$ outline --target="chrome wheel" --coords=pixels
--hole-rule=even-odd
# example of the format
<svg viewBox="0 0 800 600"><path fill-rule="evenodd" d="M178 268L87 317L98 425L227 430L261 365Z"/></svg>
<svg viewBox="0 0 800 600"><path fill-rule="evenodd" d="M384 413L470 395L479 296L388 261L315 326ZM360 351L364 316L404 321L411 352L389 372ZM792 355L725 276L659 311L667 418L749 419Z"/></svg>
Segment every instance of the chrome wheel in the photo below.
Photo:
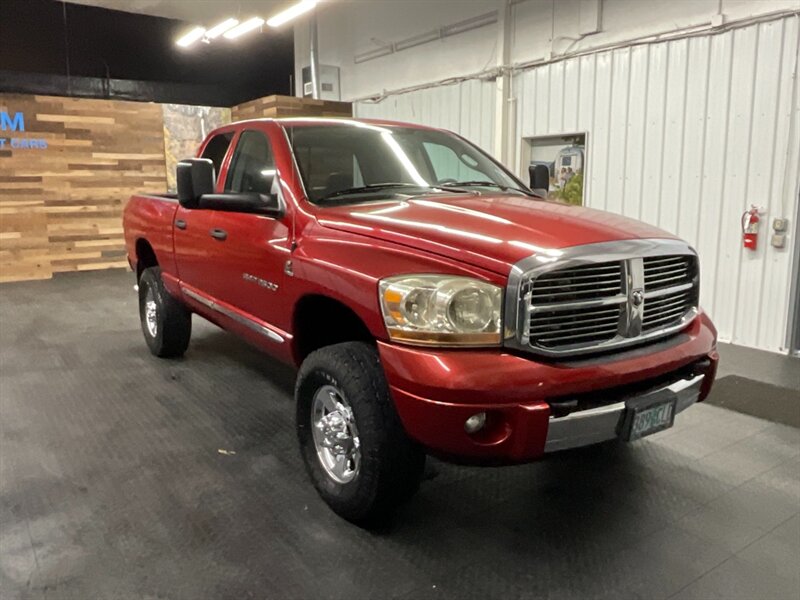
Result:
<svg viewBox="0 0 800 600"><path fill-rule="evenodd" d="M157 306L152 288L148 288L145 297L145 321L148 332L151 337L155 338L158 330L157 315Z"/></svg>
<svg viewBox="0 0 800 600"><path fill-rule="evenodd" d="M328 475L337 482L343 484L352 481L358 474L361 460L360 441L352 409L340 391L332 385L324 385L314 395L311 417L313 437L318 458Z"/></svg>

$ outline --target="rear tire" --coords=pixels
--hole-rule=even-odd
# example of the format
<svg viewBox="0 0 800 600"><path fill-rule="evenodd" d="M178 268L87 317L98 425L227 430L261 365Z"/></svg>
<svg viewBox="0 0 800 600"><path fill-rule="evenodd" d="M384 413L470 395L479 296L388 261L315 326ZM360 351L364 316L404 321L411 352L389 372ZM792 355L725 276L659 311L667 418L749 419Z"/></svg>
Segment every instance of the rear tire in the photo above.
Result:
<svg viewBox="0 0 800 600"><path fill-rule="evenodd" d="M396 412L376 349L364 342L347 342L323 348L310 354L302 364L296 386L296 423L301 452L308 474L321 497L338 514L349 521L362 525L376 525L417 491L424 471L425 452L408 437Z"/></svg>
<svg viewBox="0 0 800 600"><path fill-rule="evenodd" d="M191 336L191 312L167 291L162 281L160 267L149 267L143 271L139 280L139 309L141 325L145 340L152 354L161 358L180 357L186 352Z"/></svg>

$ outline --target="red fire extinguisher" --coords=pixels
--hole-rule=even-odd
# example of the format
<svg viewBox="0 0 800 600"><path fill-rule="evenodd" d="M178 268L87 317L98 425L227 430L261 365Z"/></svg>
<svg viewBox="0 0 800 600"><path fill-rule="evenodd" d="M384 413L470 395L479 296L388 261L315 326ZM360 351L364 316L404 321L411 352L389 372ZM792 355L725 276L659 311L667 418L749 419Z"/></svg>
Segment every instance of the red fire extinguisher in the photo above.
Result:
<svg viewBox="0 0 800 600"><path fill-rule="evenodd" d="M750 209L744 212L741 219L743 235L743 244L744 248L754 251L757 249L759 222L760 220L758 206L752 205Z"/></svg>

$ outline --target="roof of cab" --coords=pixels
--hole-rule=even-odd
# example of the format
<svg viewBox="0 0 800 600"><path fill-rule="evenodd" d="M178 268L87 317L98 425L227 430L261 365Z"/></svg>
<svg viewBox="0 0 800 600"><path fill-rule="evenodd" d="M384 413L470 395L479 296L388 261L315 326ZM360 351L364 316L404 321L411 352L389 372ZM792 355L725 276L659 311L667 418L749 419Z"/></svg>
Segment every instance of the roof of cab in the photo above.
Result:
<svg viewBox="0 0 800 600"><path fill-rule="evenodd" d="M437 129L427 126L404 122L379 119L368 119L337 117L287 117L283 118L265 118L251 119L233 122L217 129L236 128L247 124L263 122L274 122L282 125L301 126L322 126L351 125L366 124L375 126L398 127L404 127L418 129Z"/></svg>

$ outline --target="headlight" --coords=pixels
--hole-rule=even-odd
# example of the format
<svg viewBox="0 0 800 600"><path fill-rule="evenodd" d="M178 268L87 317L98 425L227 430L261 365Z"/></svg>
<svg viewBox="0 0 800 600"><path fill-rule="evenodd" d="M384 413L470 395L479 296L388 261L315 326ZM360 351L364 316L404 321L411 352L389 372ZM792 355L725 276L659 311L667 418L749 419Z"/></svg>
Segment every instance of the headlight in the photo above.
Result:
<svg viewBox="0 0 800 600"><path fill-rule="evenodd" d="M384 319L390 338L412 344L454 346L478 346L499 345L501 341L501 322L502 288L473 278L443 275L405 275L382 280L379 285L380 302Z"/></svg>

